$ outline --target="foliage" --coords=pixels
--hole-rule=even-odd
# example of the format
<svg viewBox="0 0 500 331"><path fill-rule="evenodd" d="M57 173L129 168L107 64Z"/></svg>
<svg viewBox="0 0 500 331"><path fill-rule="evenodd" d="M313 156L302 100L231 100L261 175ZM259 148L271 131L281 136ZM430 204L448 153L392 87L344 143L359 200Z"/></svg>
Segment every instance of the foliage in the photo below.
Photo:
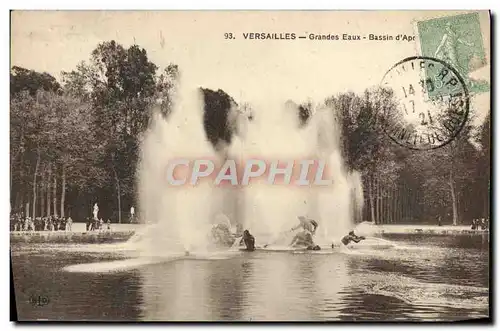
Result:
<svg viewBox="0 0 500 331"><path fill-rule="evenodd" d="M230 144L233 133L229 124L228 119L230 111L238 106L236 102L228 94L221 90L215 91L208 89L201 88L204 100L204 126L207 138L217 150L226 144Z"/></svg>
<svg viewBox="0 0 500 331"><path fill-rule="evenodd" d="M92 203L99 201L100 211L104 218L113 217L124 219L119 212L127 210L136 203L135 176L140 138L151 117L150 113L153 105L158 105L167 120L172 108L172 92L176 89L180 74L179 66L172 64L161 70L149 60L146 50L135 44L127 48L113 41L98 44L87 61L80 62L74 70L62 73L62 84L49 74L18 67L11 68L10 136L11 170L11 204L14 210L24 210L24 203L33 201L34 192L41 194L40 201L56 184L57 200L63 200L64 208L77 220L90 215ZM478 130L474 130L470 121L455 140L446 146L432 151L411 151L393 143L384 132L383 125L390 124L390 114L395 108L391 92L379 89L369 89L359 95L351 92L334 95L325 101L337 118L338 126L331 129L341 131L341 148L348 171L357 171L362 175L365 204L363 219L381 222L388 217L401 221L407 219L423 222L435 219L438 214L447 222L469 223L470 219L489 216L490 160L490 115ZM230 143L236 128L233 122L237 112L250 113L246 104L239 104L224 91L201 88L204 104L204 125L206 136L217 151ZM298 114L301 126L307 125L311 112L311 103L299 106Z"/></svg>
<svg viewBox="0 0 500 331"><path fill-rule="evenodd" d="M50 91L55 92L59 92L61 87L55 78L51 75L47 73L41 73L16 66L13 66L11 70L10 77L10 93L12 97L26 90L31 96L35 96L38 90Z"/></svg>

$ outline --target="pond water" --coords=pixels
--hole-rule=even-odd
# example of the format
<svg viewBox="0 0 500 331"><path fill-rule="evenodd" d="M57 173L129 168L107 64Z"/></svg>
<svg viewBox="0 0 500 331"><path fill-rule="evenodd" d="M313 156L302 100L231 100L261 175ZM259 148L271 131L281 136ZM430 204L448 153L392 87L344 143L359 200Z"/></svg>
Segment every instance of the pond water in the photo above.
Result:
<svg viewBox="0 0 500 331"><path fill-rule="evenodd" d="M242 253L227 259L180 260L151 265L145 265L133 270L104 273L79 273L62 270L68 265L112 260L125 257L121 253L100 252L97 245L12 244L11 251L18 318L22 320L165 321L380 321L462 320L489 316L489 244L484 236L448 236L393 235L384 237L397 245L389 249L360 249L343 252L321 251L317 253L265 252Z"/></svg>

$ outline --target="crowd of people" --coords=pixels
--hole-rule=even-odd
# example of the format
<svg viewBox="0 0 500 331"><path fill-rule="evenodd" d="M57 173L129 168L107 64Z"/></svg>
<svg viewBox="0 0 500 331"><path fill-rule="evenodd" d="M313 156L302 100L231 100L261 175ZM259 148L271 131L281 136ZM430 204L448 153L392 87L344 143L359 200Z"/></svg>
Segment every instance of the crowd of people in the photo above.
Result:
<svg viewBox="0 0 500 331"><path fill-rule="evenodd" d="M10 215L10 231L24 231L28 232L37 231L73 231L73 221L71 217L61 217L56 215L52 216L38 217L33 218L28 216L26 217L21 213L18 213ZM108 219L105 223L103 219L94 219L90 217L87 217L85 231L98 231L111 230L111 221Z"/></svg>
<svg viewBox="0 0 500 331"><path fill-rule="evenodd" d="M211 240L216 246L223 247L230 247L236 245L245 250L252 251L256 250L255 241L255 237L250 233L248 229L244 230L240 228L233 234L231 230L231 224L228 218L224 216L217 221L213 226L211 232ZM26 217L21 213L11 214L11 231L72 231L73 220L69 217L51 216L30 218L32 217ZM298 216L299 223L291 229L288 233L295 233L289 246L295 248L304 248L308 250L321 250L320 246L315 244L314 237L319 224L316 220L310 219L303 216ZM105 222L102 218L98 219L95 217L86 217L85 231L100 231L111 230L111 222L109 219ZM344 236L341 241L346 246L352 242L357 243L366 238L356 236L352 230L348 235ZM483 228L487 225L487 220L473 220L473 229L479 227ZM265 244L264 249L271 244Z"/></svg>
<svg viewBox="0 0 500 331"><path fill-rule="evenodd" d="M489 219L487 218L478 218L472 220L471 229L474 230L488 230L489 228Z"/></svg>
<svg viewBox="0 0 500 331"><path fill-rule="evenodd" d="M96 231L111 230L111 221L108 219L106 223L102 218L99 219L88 217L86 219L86 231Z"/></svg>
<svg viewBox="0 0 500 331"><path fill-rule="evenodd" d="M10 227L11 231L72 231L72 227L73 221L70 217L62 217L55 215L54 216L38 217L33 218L19 213L11 214L10 219Z"/></svg>

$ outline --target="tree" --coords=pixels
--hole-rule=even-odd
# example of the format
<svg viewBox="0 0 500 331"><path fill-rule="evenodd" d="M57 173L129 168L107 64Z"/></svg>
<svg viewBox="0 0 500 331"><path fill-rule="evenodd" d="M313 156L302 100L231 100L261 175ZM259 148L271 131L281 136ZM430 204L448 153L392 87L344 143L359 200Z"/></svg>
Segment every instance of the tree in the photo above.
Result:
<svg viewBox="0 0 500 331"><path fill-rule="evenodd" d="M148 59L146 50L136 45L126 48L114 41L99 43L88 61L79 63L74 70L62 73L62 86L52 75L18 67L11 68L10 185L13 210L22 210L29 202L32 215L51 214L89 216L92 204L99 200L101 214L111 216L113 210L118 210L117 218L121 222L122 206L134 204L136 190L135 181L140 138L150 119L152 105L158 105L167 120L172 108L172 97L177 89L181 70L176 64L170 64L157 75L157 66ZM396 107L390 91L378 89L367 89L363 94L346 93L335 95L325 101L337 117L337 125L332 130L341 130L341 149L348 171L357 171L361 174L365 199L364 218L380 224L394 219L398 222L425 222L440 215L458 224L469 218L489 217L490 161L490 118L489 114L475 137L471 120L450 144L431 151L411 151L392 142L383 130L384 125L390 125L391 116ZM249 105L239 104L224 91L201 88L204 105L204 127L206 136L216 151L223 153L237 131L236 119L239 112L251 119L252 115ZM307 103L293 108L299 118L299 127L306 125L311 115L311 103Z"/></svg>
<svg viewBox="0 0 500 331"><path fill-rule="evenodd" d="M178 84L179 75L180 75L178 66L174 64L169 64L159 76L157 80L156 87L156 93L157 99L159 103L162 114L167 118L171 111L172 111L173 105L172 95L176 94L174 91Z"/></svg>
<svg viewBox="0 0 500 331"><path fill-rule="evenodd" d="M60 92L61 86L53 76L47 73L40 73L33 70L29 70L18 66L13 66L11 70L10 77L10 93L12 97L26 90L31 96L35 96L38 90L50 91L55 92Z"/></svg>
<svg viewBox="0 0 500 331"><path fill-rule="evenodd" d="M397 177L400 166L395 160L399 147L393 145L383 131L383 126L390 118L389 114L395 106L390 92L381 89L365 90L362 97L358 96L351 92L328 98L325 103L332 108L340 126L342 154L350 171L356 170L362 174L364 191L370 206L370 219L377 223L382 221L383 208L387 206L387 195Z"/></svg>
<svg viewBox="0 0 500 331"><path fill-rule="evenodd" d="M476 169L478 169L480 174L479 179L479 188L483 194L480 195L483 197L483 206L482 215L489 217L490 213L490 208L489 204L491 191L491 184L490 186L491 178L491 115L490 110L484 122L481 127L479 138L481 146L481 150L480 155Z"/></svg>
<svg viewBox="0 0 500 331"><path fill-rule="evenodd" d="M231 143L232 137L234 133L234 126L229 123L230 112L235 109L239 105L227 93L221 90L215 91L208 89L201 88L204 100L204 127L207 139L210 141L215 150L219 151L225 146Z"/></svg>
<svg viewBox="0 0 500 331"><path fill-rule="evenodd" d="M14 208L19 210L19 204L23 205L28 200L27 186L31 185L31 191L33 195L32 206L32 213L35 213L36 204L37 182L37 178L40 168L40 164L42 156L42 132L44 128L45 114L47 105L40 104L41 91L56 93L61 93L60 86L54 77L47 73L42 73L16 66L11 68L10 77L11 112L11 121L10 136L11 164L10 188L15 191L13 202ZM33 172L32 180L26 178Z"/></svg>
<svg viewBox="0 0 500 331"><path fill-rule="evenodd" d="M118 219L121 223L122 195L129 201L133 200L135 180L135 171L138 155L138 137L147 126L149 118L149 109L155 99L157 86L155 75L158 67L148 60L146 51L135 44L127 49L113 41L100 43L92 53L90 62L84 71L92 87L91 97L93 109L93 123L92 128L96 134L96 138L103 143L104 150L102 164L109 164L110 178L113 178L118 208Z"/></svg>
<svg viewBox="0 0 500 331"><path fill-rule="evenodd" d="M26 201L31 201L31 212L32 216L42 215L42 210L50 213L65 215L66 193L67 189L79 185L81 189L96 178L99 179L99 172L92 157L99 150L96 146L94 138L90 129L90 109L89 104L61 89L56 92L38 89L35 95L31 95L28 88L20 88L21 92L14 95L11 100L11 182L12 198L11 202L15 210L20 210ZM36 198L41 194L45 194L47 208L44 208L44 197ZM39 77L36 73L31 77Z"/></svg>

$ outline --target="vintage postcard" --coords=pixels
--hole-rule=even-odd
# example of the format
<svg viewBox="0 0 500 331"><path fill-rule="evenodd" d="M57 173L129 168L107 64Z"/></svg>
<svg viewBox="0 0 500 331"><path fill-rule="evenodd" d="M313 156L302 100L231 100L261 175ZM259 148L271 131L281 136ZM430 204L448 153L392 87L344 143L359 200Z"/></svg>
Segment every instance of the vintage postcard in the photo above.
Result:
<svg viewBox="0 0 500 331"><path fill-rule="evenodd" d="M21 321L240 321L392 322L490 320L490 196L491 56L490 11L11 11L10 122L10 251L15 313L11 319Z"/></svg>

